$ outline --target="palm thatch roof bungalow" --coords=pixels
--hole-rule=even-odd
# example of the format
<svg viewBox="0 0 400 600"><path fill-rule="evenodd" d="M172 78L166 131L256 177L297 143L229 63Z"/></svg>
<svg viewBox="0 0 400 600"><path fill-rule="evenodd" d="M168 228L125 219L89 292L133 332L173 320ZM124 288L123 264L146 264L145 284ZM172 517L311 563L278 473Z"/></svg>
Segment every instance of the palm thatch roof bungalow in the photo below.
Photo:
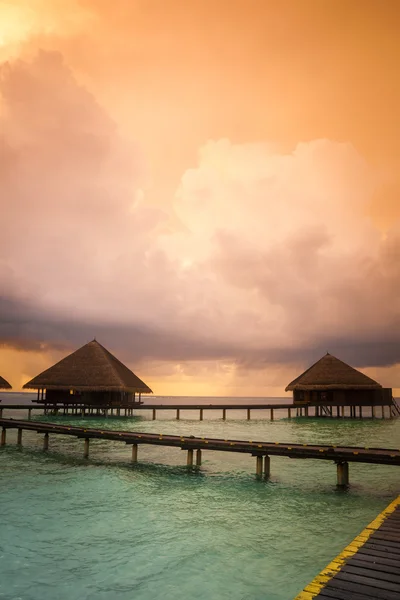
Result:
<svg viewBox="0 0 400 600"><path fill-rule="evenodd" d="M4 378L0 376L0 389L11 389L12 387Z"/></svg>
<svg viewBox="0 0 400 600"><path fill-rule="evenodd" d="M25 384L23 389L38 389L37 400L48 404L78 404L82 406L104 406L127 407L141 401L141 393L152 393L152 390L127 367L98 342L93 340L66 357Z"/></svg>
<svg viewBox="0 0 400 600"><path fill-rule="evenodd" d="M11 389L12 387L4 378L0 376L0 390L3 389ZM0 398L0 402L2 401Z"/></svg>
<svg viewBox="0 0 400 600"><path fill-rule="evenodd" d="M392 403L392 389L383 387L379 383L332 355L328 353L295 379L287 386L285 391L293 391L293 400L295 404L316 403L323 405L339 406L386 405Z"/></svg>

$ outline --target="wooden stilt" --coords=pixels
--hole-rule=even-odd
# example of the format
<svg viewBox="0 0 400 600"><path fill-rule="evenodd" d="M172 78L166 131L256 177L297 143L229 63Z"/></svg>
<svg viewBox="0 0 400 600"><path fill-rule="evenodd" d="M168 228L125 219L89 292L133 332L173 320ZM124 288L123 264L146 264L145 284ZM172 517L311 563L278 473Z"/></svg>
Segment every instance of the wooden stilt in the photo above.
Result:
<svg viewBox="0 0 400 600"><path fill-rule="evenodd" d="M48 450L49 444L49 434L47 433L44 434L43 443L43 450L46 451Z"/></svg>
<svg viewBox="0 0 400 600"><path fill-rule="evenodd" d="M273 421L274 419L274 410L272 407L270 410L270 420Z"/></svg>
<svg viewBox="0 0 400 600"><path fill-rule="evenodd" d="M138 446L137 444L133 444L132 447L132 453L131 462L133 463L137 463L138 457Z"/></svg>
<svg viewBox="0 0 400 600"><path fill-rule="evenodd" d="M180 420L180 409L177 409L176 412L176 420ZM154 414L153 416L153 421L154 419Z"/></svg>
<svg viewBox="0 0 400 600"><path fill-rule="evenodd" d="M2 428L0 444L0 446L5 446L6 444L6 428Z"/></svg>
<svg viewBox="0 0 400 600"><path fill-rule="evenodd" d="M375 416L375 405L372 405L371 408L371 416L374 420Z"/></svg>
<svg viewBox="0 0 400 600"><path fill-rule="evenodd" d="M247 420L250 420L251 418L251 410L249 409L247 409Z"/></svg>
<svg viewBox="0 0 400 600"><path fill-rule="evenodd" d="M263 457L261 456L256 456L256 477L258 478L262 478L263 466Z"/></svg>
<svg viewBox="0 0 400 600"><path fill-rule="evenodd" d="M4 417L3 416L3 410L4 409L0 408L0 418Z"/></svg>
<svg viewBox="0 0 400 600"><path fill-rule="evenodd" d="M308 417L309 415L309 408L307 405L304 410L305 410L305 416Z"/></svg>
<svg viewBox="0 0 400 600"><path fill-rule="evenodd" d="M288 417L290 420L291 416L291 408L288 408Z"/></svg>
<svg viewBox="0 0 400 600"><path fill-rule="evenodd" d="M156 409L153 409L152 414L152 420L156 420Z"/></svg>
<svg viewBox="0 0 400 600"><path fill-rule="evenodd" d="M340 406L337 406L336 409L336 414L337 418L340 418Z"/></svg>
<svg viewBox="0 0 400 600"><path fill-rule="evenodd" d="M89 456L89 446L90 440L89 438L85 438L84 441L84 458L88 458Z"/></svg>
<svg viewBox="0 0 400 600"><path fill-rule="evenodd" d="M32 409L28 409L28 420L31 420L31 417Z"/></svg>
<svg viewBox="0 0 400 600"><path fill-rule="evenodd" d="M222 411L222 419L225 420L226 420L226 411L225 407Z"/></svg>
<svg viewBox="0 0 400 600"><path fill-rule="evenodd" d="M344 487L348 486L349 482L349 467L348 462L340 462L338 463L337 464L337 485L340 487Z"/></svg>
<svg viewBox="0 0 400 600"><path fill-rule="evenodd" d="M361 404L359 407L359 417L361 420L363 416L363 412Z"/></svg>
<svg viewBox="0 0 400 600"><path fill-rule="evenodd" d="M188 467L192 467L193 465L193 453L194 453L193 449L188 449L187 454L187 465Z"/></svg>
<svg viewBox="0 0 400 600"><path fill-rule="evenodd" d="M23 430L19 428L17 431L17 445L21 446L22 444L22 432Z"/></svg>
<svg viewBox="0 0 400 600"><path fill-rule="evenodd" d="M202 462L202 451L201 449L197 449L196 452L196 466L201 466Z"/></svg>
<svg viewBox="0 0 400 600"><path fill-rule="evenodd" d="M270 477L270 456L266 455L264 458L264 479L268 480Z"/></svg>
<svg viewBox="0 0 400 600"><path fill-rule="evenodd" d="M203 409L200 409L200 421L203 421Z"/></svg>
<svg viewBox="0 0 400 600"><path fill-rule="evenodd" d="M383 404L381 407L382 419L385 419L385 415L384 408L385 408Z"/></svg>

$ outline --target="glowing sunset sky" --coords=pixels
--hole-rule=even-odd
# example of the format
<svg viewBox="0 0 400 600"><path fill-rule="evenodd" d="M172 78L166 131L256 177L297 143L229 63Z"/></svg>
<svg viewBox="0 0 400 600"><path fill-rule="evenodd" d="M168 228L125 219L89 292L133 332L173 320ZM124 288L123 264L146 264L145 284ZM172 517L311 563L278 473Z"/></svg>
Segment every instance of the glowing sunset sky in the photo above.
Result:
<svg viewBox="0 0 400 600"><path fill-rule="evenodd" d="M400 2L393 0L97 0L0 0L0 194L2 221L0 237L0 373L18 390L29 379L95 336L160 394L282 396L287 383L328 350L389 387L400 389Z"/></svg>

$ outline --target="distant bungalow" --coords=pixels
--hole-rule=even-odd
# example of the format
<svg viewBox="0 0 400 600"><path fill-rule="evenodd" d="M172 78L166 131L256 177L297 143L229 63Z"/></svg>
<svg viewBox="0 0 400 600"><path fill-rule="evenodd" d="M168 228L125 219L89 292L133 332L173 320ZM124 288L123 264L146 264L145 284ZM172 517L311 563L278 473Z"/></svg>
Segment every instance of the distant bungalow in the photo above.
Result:
<svg viewBox="0 0 400 600"><path fill-rule="evenodd" d="M392 389L383 387L374 380L328 353L295 379L287 386L285 391L293 391L293 398L294 404L320 403L321 405L342 406L388 405L392 404Z"/></svg>
<svg viewBox="0 0 400 600"><path fill-rule="evenodd" d="M152 393L151 389L128 368L97 341L93 340L77 350L34 378L23 386L24 389L38 389L37 401L52 405L59 404L77 404L85 406L101 406L128 407L141 402L141 393ZM136 393L139 395L136 403Z"/></svg>
<svg viewBox="0 0 400 600"><path fill-rule="evenodd" d="M11 389L12 387L4 378L0 376L0 389ZM1 398L0 401L1 403Z"/></svg>

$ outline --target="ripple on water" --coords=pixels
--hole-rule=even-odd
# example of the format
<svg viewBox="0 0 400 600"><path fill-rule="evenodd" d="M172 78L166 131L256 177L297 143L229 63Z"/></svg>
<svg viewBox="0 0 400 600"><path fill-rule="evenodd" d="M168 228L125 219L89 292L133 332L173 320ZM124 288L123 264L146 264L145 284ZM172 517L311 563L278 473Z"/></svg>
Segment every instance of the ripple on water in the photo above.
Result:
<svg viewBox="0 0 400 600"><path fill-rule="evenodd" d="M82 441L72 438L50 437L50 453L41 452L41 435L24 432L24 449L14 447L16 432L8 432L8 445L0 451L0 598L32 600L105 600L206 599L213 598L235 600L289 600L399 492L397 468L369 465L350 465L351 488L346 492L335 490L335 466L329 461L297 461L280 457L272 458L272 482L256 482L254 478L254 458L204 451L202 473L188 473L183 465L186 456L179 449L144 446L139 449L140 462L134 469L129 462L130 447L102 440L92 442L90 461L82 460ZM269 421L207 420L156 421L94 418L89 420L92 427L146 431L239 439L397 447L400 439L400 421L320 421L301 419ZM57 421L89 424L87 420L58 417Z"/></svg>

